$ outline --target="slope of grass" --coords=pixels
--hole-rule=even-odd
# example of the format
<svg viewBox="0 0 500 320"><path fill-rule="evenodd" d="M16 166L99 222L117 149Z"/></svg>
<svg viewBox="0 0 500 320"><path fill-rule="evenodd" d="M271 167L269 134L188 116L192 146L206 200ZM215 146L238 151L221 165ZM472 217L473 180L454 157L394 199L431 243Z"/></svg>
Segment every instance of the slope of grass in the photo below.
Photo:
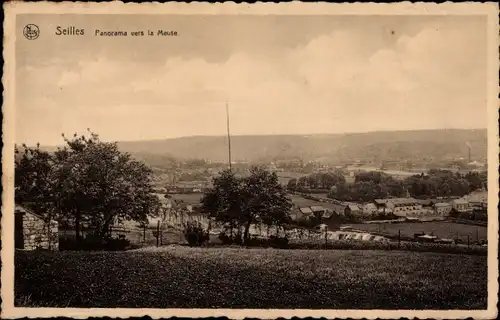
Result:
<svg viewBox="0 0 500 320"><path fill-rule="evenodd" d="M33 304L78 307L220 308L291 308L394 309L457 309L486 308L487 290L487 265L485 256L475 256L409 252L296 250L210 248L167 247L124 252L83 253L79 252L16 252L16 267L15 292L18 299L28 296Z"/></svg>

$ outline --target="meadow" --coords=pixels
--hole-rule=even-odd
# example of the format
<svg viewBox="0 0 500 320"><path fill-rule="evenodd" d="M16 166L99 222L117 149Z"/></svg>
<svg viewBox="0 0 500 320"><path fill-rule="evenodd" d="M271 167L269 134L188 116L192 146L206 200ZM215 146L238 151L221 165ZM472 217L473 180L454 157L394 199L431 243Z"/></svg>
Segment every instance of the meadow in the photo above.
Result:
<svg viewBox="0 0 500 320"><path fill-rule="evenodd" d="M328 203L321 202L314 200L306 199L299 195L288 194L288 196L292 201L295 204L302 207L305 206L319 206L319 205L333 209L335 207ZM199 193L195 193L191 194L170 194L171 198L180 201L191 204L200 203L203 194ZM323 194L316 194L315 196L326 196Z"/></svg>
<svg viewBox="0 0 500 320"><path fill-rule="evenodd" d="M159 247L120 252L16 252L15 292L17 306L75 307L211 308L298 308L317 309L321 308L366 309L469 309L486 308L487 292L487 256L459 255L395 251L317 250L295 250L224 248L192 248L180 246Z"/></svg>
<svg viewBox="0 0 500 320"><path fill-rule="evenodd" d="M470 242L471 243L487 239L488 232L487 227L455 223L444 221L442 222L423 222L401 223L359 224L350 224L351 227L361 230L371 232L378 232L397 235L400 230L402 236L409 237L413 237L415 233L420 233L433 234L437 237L451 239L461 239L463 243L467 243L468 237Z"/></svg>
<svg viewBox="0 0 500 320"><path fill-rule="evenodd" d="M203 195L202 193L193 193L189 194L172 194L170 195L172 199L184 202L190 204L196 204L200 203L201 199L202 199Z"/></svg>
<svg viewBox="0 0 500 320"><path fill-rule="evenodd" d="M322 206L331 210L334 210L340 208L336 205L331 203L326 202L322 202L315 200L307 199L299 195L292 194L288 194L288 196L294 204L300 207L317 206ZM316 195L314 196L318 196L320 195Z"/></svg>
<svg viewBox="0 0 500 320"><path fill-rule="evenodd" d="M297 179L297 180L303 176L307 175L303 173L284 171L282 172L277 172L278 179L281 184L285 185L292 179Z"/></svg>

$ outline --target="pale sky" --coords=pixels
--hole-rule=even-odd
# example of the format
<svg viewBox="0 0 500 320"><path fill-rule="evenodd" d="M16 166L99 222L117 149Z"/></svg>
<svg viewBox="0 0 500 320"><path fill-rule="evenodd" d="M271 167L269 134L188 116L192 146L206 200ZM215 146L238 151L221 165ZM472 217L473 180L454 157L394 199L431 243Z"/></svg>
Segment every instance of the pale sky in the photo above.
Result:
<svg viewBox="0 0 500 320"><path fill-rule="evenodd" d="M61 144L61 134L83 133L87 127L106 140L132 140L168 138L196 135L224 135L226 130L225 101L229 102L232 134L301 134L449 128L486 128L486 19L478 16L434 16L287 16L110 16L35 15L19 17L16 50L16 142L51 144ZM178 37L94 37L94 29L134 31L152 29L177 30ZM85 29L85 36L54 36L57 24L63 27L73 26ZM26 40L22 35L23 26L32 22L40 27L40 37L36 40Z"/></svg>

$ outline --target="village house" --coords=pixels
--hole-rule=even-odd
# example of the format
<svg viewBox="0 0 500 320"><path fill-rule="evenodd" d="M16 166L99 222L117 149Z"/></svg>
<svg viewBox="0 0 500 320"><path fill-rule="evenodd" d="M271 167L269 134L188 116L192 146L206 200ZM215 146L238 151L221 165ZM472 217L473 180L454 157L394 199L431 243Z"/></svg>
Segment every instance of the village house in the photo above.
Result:
<svg viewBox="0 0 500 320"><path fill-rule="evenodd" d="M327 209L322 206L310 206L310 208L314 215L318 217L321 217L326 213Z"/></svg>
<svg viewBox="0 0 500 320"><path fill-rule="evenodd" d="M346 204L334 203L332 203L333 211L336 214L340 216L343 216L345 214L345 210L347 206Z"/></svg>
<svg viewBox="0 0 500 320"><path fill-rule="evenodd" d="M375 203L367 203L362 206L363 215L368 216L375 215L380 212L378 210L378 209Z"/></svg>
<svg viewBox="0 0 500 320"><path fill-rule="evenodd" d="M456 199L451 202L452 208L457 212L464 213L462 212L467 212L471 210L470 205L468 201L462 198L463 199Z"/></svg>
<svg viewBox="0 0 500 320"><path fill-rule="evenodd" d="M433 208L436 203L440 201L438 201L433 199L422 199L424 200L419 200L419 201L423 208Z"/></svg>
<svg viewBox="0 0 500 320"><path fill-rule="evenodd" d="M437 215L442 216L448 216L450 213L452 209L452 205L450 203L446 203L442 202L443 203L435 203L434 205L434 209Z"/></svg>
<svg viewBox="0 0 500 320"><path fill-rule="evenodd" d="M58 222L54 220L46 221L43 216L36 213L20 205L15 205L15 248L25 250L34 250L38 249L55 250L59 250L59 245Z"/></svg>
<svg viewBox="0 0 500 320"><path fill-rule="evenodd" d="M315 216L314 215L314 214L310 207L299 207L293 210L292 209L291 217L293 221L297 221L305 219L309 219Z"/></svg>
<svg viewBox="0 0 500 320"><path fill-rule="evenodd" d="M345 209L345 215L348 216L359 216L363 215L363 212L359 206L360 205L354 204L349 204Z"/></svg>
<svg viewBox="0 0 500 320"><path fill-rule="evenodd" d="M375 199L374 202L374 204L376 208L378 213L389 213L388 209L386 205L387 203L387 199Z"/></svg>
<svg viewBox="0 0 500 320"><path fill-rule="evenodd" d="M330 210L326 209L321 216L322 221L328 220L332 218L332 216L336 215L335 214L332 210Z"/></svg>
<svg viewBox="0 0 500 320"><path fill-rule="evenodd" d="M391 212L396 216L405 217L417 217L422 215L429 210L423 209L422 204L418 200L411 198L397 198L395 199L387 199L386 204L386 211Z"/></svg>
<svg viewBox="0 0 500 320"><path fill-rule="evenodd" d="M488 192L485 190L480 190L473 192L470 194L463 197L462 199L469 202L471 209L479 210L483 209L487 209L488 197Z"/></svg>

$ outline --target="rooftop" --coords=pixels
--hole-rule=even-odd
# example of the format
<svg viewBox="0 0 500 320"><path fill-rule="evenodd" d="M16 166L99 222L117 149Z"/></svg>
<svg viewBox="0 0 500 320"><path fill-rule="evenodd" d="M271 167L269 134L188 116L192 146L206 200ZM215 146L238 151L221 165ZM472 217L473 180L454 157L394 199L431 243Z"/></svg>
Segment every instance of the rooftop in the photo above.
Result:
<svg viewBox="0 0 500 320"><path fill-rule="evenodd" d="M351 211L359 211L360 209L358 205L351 204L349 205L348 206Z"/></svg>
<svg viewBox="0 0 500 320"><path fill-rule="evenodd" d="M311 214L314 212L308 207L302 207L298 209L302 212L300 213L307 214Z"/></svg>
<svg viewBox="0 0 500 320"><path fill-rule="evenodd" d="M418 205L421 203L417 200L412 198L395 198L393 199L388 199L387 202L389 202L396 206L403 206L414 205Z"/></svg>
<svg viewBox="0 0 500 320"><path fill-rule="evenodd" d="M438 207L446 207L451 205L448 203L436 203L435 206Z"/></svg>
<svg viewBox="0 0 500 320"><path fill-rule="evenodd" d="M310 206L310 209L314 212L323 211L327 211L325 210L327 209L322 206Z"/></svg>

